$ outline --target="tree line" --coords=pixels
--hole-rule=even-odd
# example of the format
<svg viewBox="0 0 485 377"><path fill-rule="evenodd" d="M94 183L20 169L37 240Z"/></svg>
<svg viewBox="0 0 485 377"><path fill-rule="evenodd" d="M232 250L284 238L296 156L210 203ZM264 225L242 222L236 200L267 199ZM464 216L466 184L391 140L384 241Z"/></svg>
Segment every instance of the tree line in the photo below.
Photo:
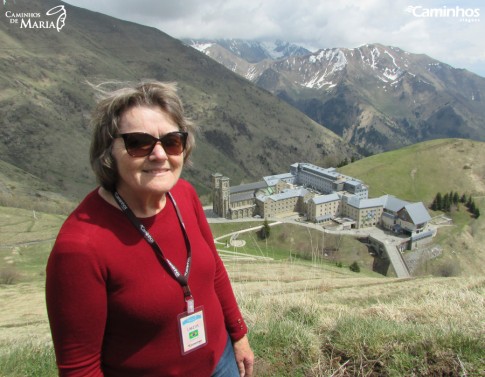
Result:
<svg viewBox="0 0 485 377"><path fill-rule="evenodd" d="M438 211L450 212L453 208L457 209L459 204L463 204L474 217L477 218L480 216L480 211L478 207L470 194L468 197L466 194L459 195L459 192L452 192L442 195L439 191L436 195L430 207L434 211Z"/></svg>

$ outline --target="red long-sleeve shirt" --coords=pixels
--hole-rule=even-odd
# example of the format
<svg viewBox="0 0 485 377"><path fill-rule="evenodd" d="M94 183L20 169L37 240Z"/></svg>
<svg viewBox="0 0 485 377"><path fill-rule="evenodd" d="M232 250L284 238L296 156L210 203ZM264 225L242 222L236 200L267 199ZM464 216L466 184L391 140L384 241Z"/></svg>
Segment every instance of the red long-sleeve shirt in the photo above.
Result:
<svg viewBox="0 0 485 377"><path fill-rule="evenodd" d="M196 305L204 307L208 345L182 357L177 315L186 310L182 288L169 271L158 259L154 251L122 212L102 199L96 190L90 193L69 217L61 228L47 265L46 294L47 307L60 376L114 376L119 377L210 376L224 350L228 331L233 341L242 338L247 330L234 296L226 270L215 248L211 232L194 189L185 180L179 180L171 192L180 210L192 248L192 264L189 283ZM187 254L183 235L172 203L168 199L165 208L155 216L140 220L160 246L166 256L180 271L184 272Z"/></svg>

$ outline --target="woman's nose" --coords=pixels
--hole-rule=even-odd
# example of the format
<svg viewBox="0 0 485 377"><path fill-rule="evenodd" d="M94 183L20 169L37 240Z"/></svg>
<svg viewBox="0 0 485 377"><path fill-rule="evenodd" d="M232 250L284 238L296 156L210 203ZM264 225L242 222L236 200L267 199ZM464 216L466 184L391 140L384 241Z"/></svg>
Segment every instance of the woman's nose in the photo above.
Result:
<svg viewBox="0 0 485 377"><path fill-rule="evenodd" d="M149 156L150 158L163 159L167 158L167 155L161 143L162 142L157 142L154 147L152 151Z"/></svg>

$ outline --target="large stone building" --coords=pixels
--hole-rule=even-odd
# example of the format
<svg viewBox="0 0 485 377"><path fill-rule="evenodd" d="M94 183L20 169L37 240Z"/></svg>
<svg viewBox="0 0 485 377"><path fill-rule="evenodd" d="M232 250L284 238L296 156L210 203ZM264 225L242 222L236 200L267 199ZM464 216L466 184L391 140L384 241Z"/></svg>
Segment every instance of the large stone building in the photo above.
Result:
<svg viewBox="0 0 485 377"><path fill-rule="evenodd" d="M285 217L297 215L315 223L338 222L357 229L379 225L397 233L405 233L413 237L421 237L425 232L427 224L431 219L423 203L409 203L388 195L377 198L368 198L368 188L362 181L339 173L333 168L326 169L307 163L295 163L290 168L290 172L282 174L264 177L262 181L230 187L230 179L218 173L212 175L213 191L213 210L219 216L230 219L238 219L257 216L264 218Z"/></svg>

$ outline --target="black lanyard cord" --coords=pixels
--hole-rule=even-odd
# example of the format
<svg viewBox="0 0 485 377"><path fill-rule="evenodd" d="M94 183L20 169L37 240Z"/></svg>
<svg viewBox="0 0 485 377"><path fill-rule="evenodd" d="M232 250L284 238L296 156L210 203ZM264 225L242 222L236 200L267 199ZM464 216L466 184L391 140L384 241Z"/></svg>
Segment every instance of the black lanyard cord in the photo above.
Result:
<svg viewBox="0 0 485 377"><path fill-rule="evenodd" d="M117 191L112 192L112 193L121 210L128 218L132 224L141 234L155 252L169 268L175 278L183 288L184 296L186 300L191 298L191 292L188 285L188 281L191 265L191 247L187 232L179 209L173 197L169 191L167 195L174 206L179 223L184 237L187 253L187 260L183 276L176 267L170 260L166 258L162 250L142 223L137 218Z"/></svg>

